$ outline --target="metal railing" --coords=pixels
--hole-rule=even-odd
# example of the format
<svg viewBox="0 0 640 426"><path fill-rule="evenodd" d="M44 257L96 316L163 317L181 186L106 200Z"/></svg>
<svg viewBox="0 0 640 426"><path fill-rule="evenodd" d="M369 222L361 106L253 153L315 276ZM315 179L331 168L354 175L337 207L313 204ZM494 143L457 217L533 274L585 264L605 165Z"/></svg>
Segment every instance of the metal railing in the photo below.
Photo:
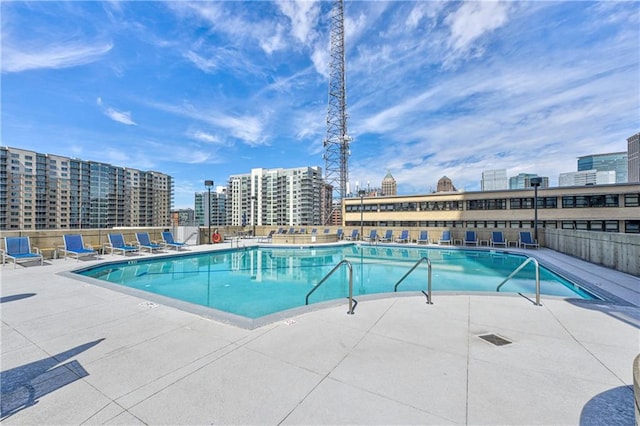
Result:
<svg viewBox="0 0 640 426"><path fill-rule="evenodd" d="M427 292L421 291L426 296L427 300L427 304L433 304L432 299L432 265L430 259L426 257L422 257L422 258L418 260L406 274L395 284L394 288L394 292L397 292L397 289L401 282L411 274L422 262L426 262L428 266Z"/></svg>
<svg viewBox="0 0 640 426"><path fill-rule="evenodd" d="M536 299L535 303L537 306L541 306L540 299L540 283L539 262L534 257L529 257L517 268L506 278L496 287L496 291L499 292L501 287L508 281L512 278L525 267L528 263L533 262L535 266L535 273L536 295Z"/></svg>
<svg viewBox="0 0 640 426"><path fill-rule="evenodd" d="M313 289L307 293L305 300L305 305L309 305L309 299L310 295L318 289L330 276L344 264L346 264L348 268L349 288L349 309L347 313L351 315L354 314L354 310L357 305L357 301L353 300L353 281L352 277L353 275L353 271L352 264L346 260L342 260L316 285L315 285Z"/></svg>

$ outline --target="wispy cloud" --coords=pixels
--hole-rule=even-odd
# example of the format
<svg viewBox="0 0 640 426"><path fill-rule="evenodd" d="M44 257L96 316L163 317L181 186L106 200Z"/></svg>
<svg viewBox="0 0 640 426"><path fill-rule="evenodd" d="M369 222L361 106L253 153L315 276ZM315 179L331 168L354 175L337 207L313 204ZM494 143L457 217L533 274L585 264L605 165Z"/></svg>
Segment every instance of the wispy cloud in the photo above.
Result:
<svg viewBox="0 0 640 426"><path fill-rule="evenodd" d="M108 117L117 122L128 125L132 125L134 126L138 124L133 121L130 112L119 111L111 107L105 107L103 104L102 98L98 97L96 102L98 106L102 108L104 114Z"/></svg>
<svg viewBox="0 0 640 426"><path fill-rule="evenodd" d="M60 44L54 44L34 46L30 45L8 44L3 43L2 54L2 72L13 73L39 69L58 69L69 68L88 64L102 59L114 46L110 43L106 43L91 45L78 42L71 42Z"/></svg>

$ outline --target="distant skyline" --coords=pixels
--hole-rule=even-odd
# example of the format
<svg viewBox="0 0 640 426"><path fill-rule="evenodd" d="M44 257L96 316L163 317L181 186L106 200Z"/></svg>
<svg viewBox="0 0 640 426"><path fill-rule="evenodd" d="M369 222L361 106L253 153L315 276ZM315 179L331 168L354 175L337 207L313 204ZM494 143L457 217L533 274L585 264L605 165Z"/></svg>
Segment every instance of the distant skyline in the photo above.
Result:
<svg viewBox="0 0 640 426"><path fill-rule="evenodd" d="M175 208L193 207L195 192L205 191L204 180L213 179L216 186L225 184L230 175L250 172L251 168L325 167L322 156L327 108L330 1L111 2L13 2L0 2L2 24L1 145L166 173L175 179ZM352 140L349 172L352 189L358 183L379 187L388 170L396 180L399 194L429 193L446 174L460 191L480 190L481 171L506 168L508 177L527 172L549 177L551 187L558 185L558 174L576 170L578 156L627 150L627 138L640 131L640 2L471 1L467 2L413 1L345 1L348 129Z"/></svg>

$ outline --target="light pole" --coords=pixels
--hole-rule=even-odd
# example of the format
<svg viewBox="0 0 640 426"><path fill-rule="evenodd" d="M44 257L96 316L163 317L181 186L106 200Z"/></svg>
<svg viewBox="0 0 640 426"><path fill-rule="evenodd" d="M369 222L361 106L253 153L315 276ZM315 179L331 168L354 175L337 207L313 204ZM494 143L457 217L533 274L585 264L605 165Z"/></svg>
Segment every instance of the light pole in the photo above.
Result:
<svg viewBox="0 0 640 426"><path fill-rule="evenodd" d="M211 237L211 189L214 185L214 181L212 180L205 180L204 184L206 188L207 186L208 191L207 206L206 210L207 214L208 234L208 244L212 244Z"/></svg>
<svg viewBox="0 0 640 426"><path fill-rule="evenodd" d="M542 178L538 177L530 178L530 184L534 189L534 238L537 243L538 240L538 188L542 182Z"/></svg>
<svg viewBox="0 0 640 426"><path fill-rule="evenodd" d="M363 237L363 198L366 192L363 190L359 190L358 194L359 194L361 200L360 213L361 213L360 222L361 227L360 234L360 239L364 238Z"/></svg>
<svg viewBox="0 0 640 426"><path fill-rule="evenodd" d="M251 198L251 214L252 234L252 238L255 238L256 220L256 212L257 204L256 206L257 200L257 195L252 195Z"/></svg>

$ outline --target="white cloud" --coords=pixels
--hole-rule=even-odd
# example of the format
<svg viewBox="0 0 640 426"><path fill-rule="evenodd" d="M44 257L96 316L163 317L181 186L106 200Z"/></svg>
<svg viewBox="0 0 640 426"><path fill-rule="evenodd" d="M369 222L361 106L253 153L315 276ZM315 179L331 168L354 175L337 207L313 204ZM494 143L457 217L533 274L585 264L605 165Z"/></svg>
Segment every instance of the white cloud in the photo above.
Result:
<svg viewBox="0 0 640 426"><path fill-rule="evenodd" d="M104 114L108 117L117 122L128 125L138 125L132 120L130 112L126 112L118 111L114 109L109 107L104 110Z"/></svg>
<svg viewBox="0 0 640 426"><path fill-rule="evenodd" d="M201 70L206 73L212 73L218 69L218 66L215 60L209 59L204 58L196 53L190 50L183 55L193 63Z"/></svg>
<svg viewBox="0 0 640 426"><path fill-rule="evenodd" d="M317 24L320 13L320 6L316 1L308 0L299 1L291 0L277 0L276 4L284 15L290 19L291 25L291 32L295 39L305 45L310 45L317 37L314 30L315 25Z"/></svg>
<svg viewBox="0 0 640 426"><path fill-rule="evenodd" d="M482 36L506 24L508 17L508 12L509 6L507 2L497 1L466 1L453 13L446 17L445 22L449 27L451 36L450 45L456 51L463 53L471 49L473 43Z"/></svg>
<svg viewBox="0 0 640 426"><path fill-rule="evenodd" d="M18 45L12 44L8 45L3 42L2 53L2 71L11 73L39 69L56 69L69 68L88 64L100 60L112 49L113 45L109 43L94 45L88 45L80 43L74 43L56 44L37 46Z"/></svg>

